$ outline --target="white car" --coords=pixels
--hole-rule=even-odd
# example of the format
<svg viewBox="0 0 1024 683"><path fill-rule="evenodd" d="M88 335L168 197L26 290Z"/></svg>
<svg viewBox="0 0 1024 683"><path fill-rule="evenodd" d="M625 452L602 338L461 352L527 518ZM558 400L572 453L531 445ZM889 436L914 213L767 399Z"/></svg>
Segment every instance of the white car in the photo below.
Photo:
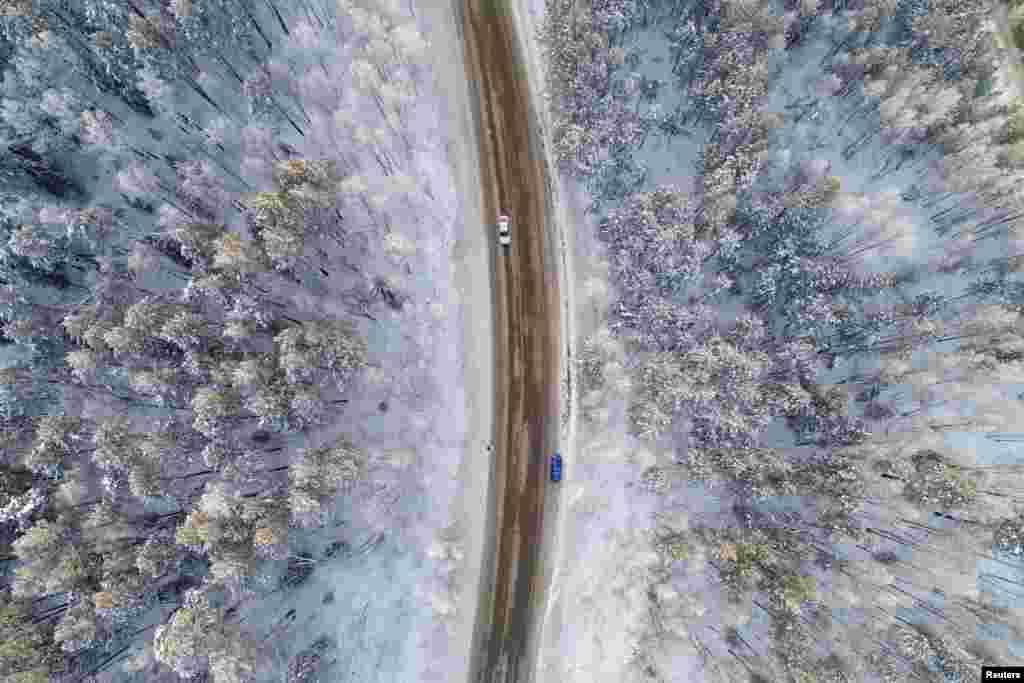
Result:
<svg viewBox="0 0 1024 683"><path fill-rule="evenodd" d="M503 214L498 216L498 240L500 245L507 246L511 243L509 223L509 217Z"/></svg>

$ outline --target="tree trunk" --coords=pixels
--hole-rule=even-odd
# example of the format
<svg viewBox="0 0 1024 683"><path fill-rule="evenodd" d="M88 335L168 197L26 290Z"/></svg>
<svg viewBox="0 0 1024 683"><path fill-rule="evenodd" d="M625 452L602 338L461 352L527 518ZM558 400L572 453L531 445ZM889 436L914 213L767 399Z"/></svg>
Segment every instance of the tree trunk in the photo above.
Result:
<svg viewBox="0 0 1024 683"><path fill-rule="evenodd" d="M267 3L270 7L278 21L283 31L286 36L290 35L287 25L283 17L274 3L273 0L267 0Z"/></svg>

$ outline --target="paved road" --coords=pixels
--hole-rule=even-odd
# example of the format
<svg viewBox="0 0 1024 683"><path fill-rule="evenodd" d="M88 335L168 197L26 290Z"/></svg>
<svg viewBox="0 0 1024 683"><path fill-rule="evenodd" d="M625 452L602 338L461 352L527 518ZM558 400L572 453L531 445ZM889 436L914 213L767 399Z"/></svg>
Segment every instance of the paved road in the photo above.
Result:
<svg viewBox="0 0 1024 683"><path fill-rule="evenodd" d="M540 553L547 459L558 441L559 335L558 281L541 137L531 102L527 72L516 38L513 20L505 0L452 0L452 7L461 29L480 148L482 207L484 217L494 217L503 210L511 216L512 246L501 249L492 238L492 272L494 276L495 384L496 389L491 518L494 531L487 544L481 579L481 600L475 628L470 680L476 683L509 683L529 680L536 643L530 642L536 609L542 605L544 587Z"/></svg>

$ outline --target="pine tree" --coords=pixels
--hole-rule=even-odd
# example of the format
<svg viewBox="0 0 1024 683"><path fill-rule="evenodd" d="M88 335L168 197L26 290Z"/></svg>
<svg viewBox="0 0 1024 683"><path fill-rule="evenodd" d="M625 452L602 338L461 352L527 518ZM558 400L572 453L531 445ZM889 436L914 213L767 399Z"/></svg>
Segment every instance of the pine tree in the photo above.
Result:
<svg viewBox="0 0 1024 683"><path fill-rule="evenodd" d="M83 549L71 540L71 530L63 523L39 520L12 544L20 562L15 571L14 595L22 597L80 589L92 581L94 568Z"/></svg>
<svg viewBox="0 0 1024 683"><path fill-rule="evenodd" d="M158 627L154 635L154 652L157 659L183 677L193 677L209 670L217 683L225 683L240 680L253 673L256 650L253 643L237 626L227 621L223 609L212 607L207 591L193 590L187 593L183 605L174 613L166 624Z"/></svg>
<svg viewBox="0 0 1024 683"><path fill-rule="evenodd" d="M299 454L299 460L289 469L289 501L292 513L301 523L319 523L324 513L324 507L339 489L352 486L360 476L363 466L363 456L346 437L341 437L331 445L304 449Z"/></svg>
<svg viewBox="0 0 1024 683"><path fill-rule="evenodd" d="M53 627L51 622L34 618L30 603L24 600L14 599L5 590L0 596L0 674L6 679L20 683L44 683L50 679L48 674L59 672L62 658L53 640Z"/></svg>
<svg viewBox="0 0 1024 683"><path fill-rule="evenodd" d="M365 365L366 351L365 344L348 324L337 320L316 320L291 327L277 334L274 339L278 354L278 364L289 382L312 382L319 369L330 373L339 389L344 389L354 376Z"/></svg>

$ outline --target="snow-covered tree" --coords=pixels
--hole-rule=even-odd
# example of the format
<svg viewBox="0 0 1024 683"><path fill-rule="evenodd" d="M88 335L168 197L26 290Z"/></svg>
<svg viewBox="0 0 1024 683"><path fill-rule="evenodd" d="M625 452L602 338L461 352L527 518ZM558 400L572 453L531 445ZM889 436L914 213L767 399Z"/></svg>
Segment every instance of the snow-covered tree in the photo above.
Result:
<svg viewBox="0 0 1024 683"><path fill-rule="evenodd" d="M157 628L154 634L154 652L157 660L186 679L208 672L217 683L229 683L242 680L255 673L256 646L237 625L226 620L223 608L214 607L206 590L193 590L186 593L183 605L175 611L167 623Z"/></svg>
<svg viewBox="0 0 1024 683"><path fill-rule="evenodd" d="M330 445L300 450L298 462L293 463L289 471L289 503L293 515L301 524L320 523L324 512L324 507L339 490L352 486L359 478L364 467L364 456L344 435Z"/></svg>
<svg viewBox="0 0 1024 683"><path fill-rule="evenodd" d="M311 382L319 369L329 371L339 389L343 389L366 362L366 345L350 325L338 320L317 320L288 328L277 335L274 340L278 353L278 361L289 382Z"/></svg>
<svg viewBox="0 0 1024 683"><path fill-rule="evenodd" d="M136 556L136 567L142 575L152 577L160 577L173 567L180 554L174 544L161 537L149 538L140 548Z"/></svg>
<svg viewBox="0 0 1024 683"><path fill-rule="evenodd" d="M0 674L17 683L44 683L50 679L51 670L59 670L62 663L59 651L52 640L52 625L33 613L31 601L12 598L7 591L0 593Z"/></svg>
<svg viewBox="0 0 1024 683"><path fill-rule="evenodd" d="M16 569L13 587L14 595L27 597L42 594L79 590L89 581L92 570L84 549L71 540L72 530L62 523L39 520L11 545L20 561Z"/></svg>
<svg viewBox="0 0 1024 683"><path fill-rule="evenodd" d="M229 387L203 386L197 389L193 396L191 405L194 416L193 426L196 430L210 438L214 438L224 430L226 421L237 416L241 407L241 402L235 390Z"/></svg>

